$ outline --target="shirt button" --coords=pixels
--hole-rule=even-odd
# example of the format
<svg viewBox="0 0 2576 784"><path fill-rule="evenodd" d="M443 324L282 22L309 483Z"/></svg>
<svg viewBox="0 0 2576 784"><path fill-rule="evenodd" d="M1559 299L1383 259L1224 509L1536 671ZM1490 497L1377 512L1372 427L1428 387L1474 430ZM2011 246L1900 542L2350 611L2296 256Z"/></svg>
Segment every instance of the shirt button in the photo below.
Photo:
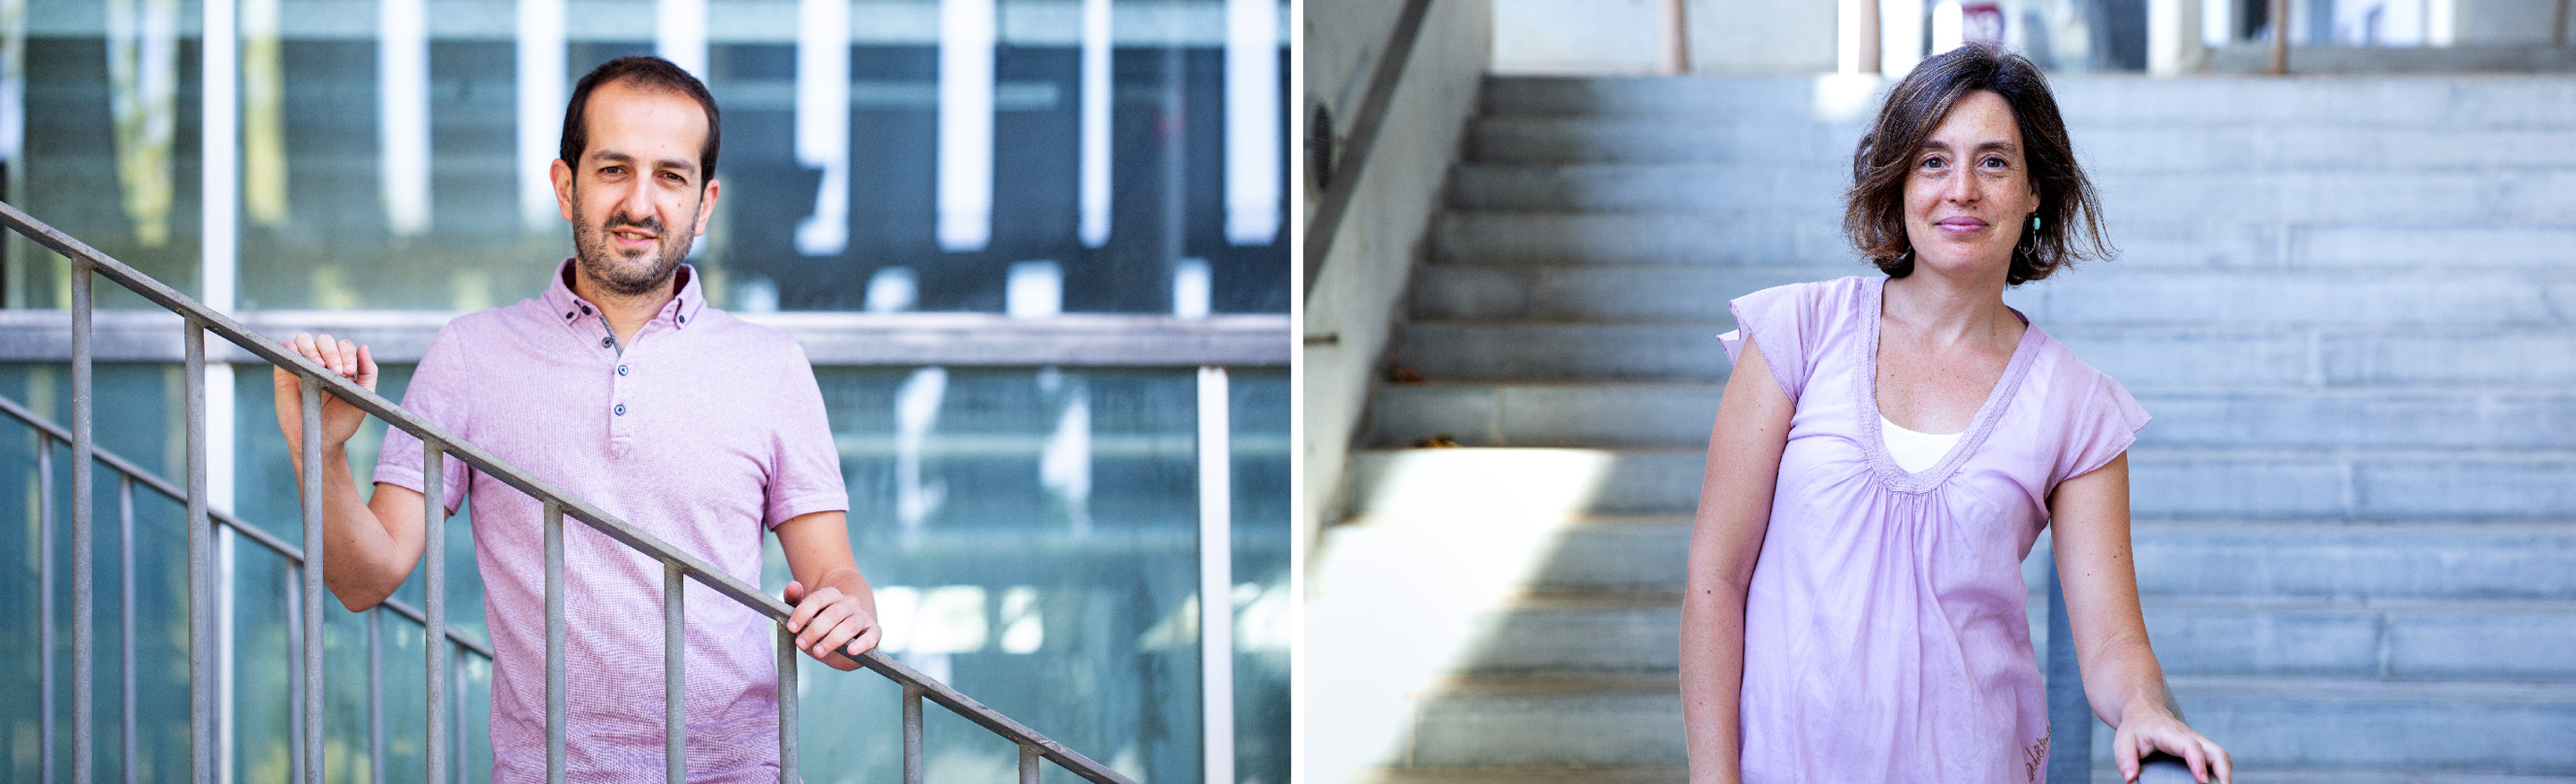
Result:
<svg viewBox="0 0 2576 784"><path fill-rule="evenodd" d="M623 376L628 375L628 366L620 365L617 369L618 375Z"/></svg>
<svg viewBox="0 0 2576 784"><path fill-rule="evenodd" d="M622 404L617 404L614 408L614 413L619 416L622 416L626 411L626 407Z"/></svg>
<svg viewBox="0 0 2576 784"><path fill-rule="evenodd" d="M563 315L568 319L572 318L576 315L572 312L568 311Z"/></svg>
<svg viewBox="0 0 2576 784"><path fill-rule="evenodd" d="M603 347L610 347L613 339L608 337L603 337L600 345Z"/></svg>
<svg viewBox="0 0 2576 784"><path fill-rule="evenodd" d="M678 323L685 324L687 318L683 315L676 317L678 322Z"/></svg>

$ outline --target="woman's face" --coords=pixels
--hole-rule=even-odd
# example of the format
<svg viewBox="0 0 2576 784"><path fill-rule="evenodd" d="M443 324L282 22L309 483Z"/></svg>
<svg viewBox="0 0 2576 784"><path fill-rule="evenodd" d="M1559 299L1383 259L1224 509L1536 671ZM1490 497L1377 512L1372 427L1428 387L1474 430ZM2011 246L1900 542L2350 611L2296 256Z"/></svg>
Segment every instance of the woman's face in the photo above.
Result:
<svg viewBox="0 0 2576 784"><path fill-rule="evenodd" d="M1918 263L1952 275L2000 275L2009 267L2011 252L2041 202L2029 174L2017 122L2007 101L1989 90L1965 94L1916 154L1905 187L1906 229Z"/></svg>

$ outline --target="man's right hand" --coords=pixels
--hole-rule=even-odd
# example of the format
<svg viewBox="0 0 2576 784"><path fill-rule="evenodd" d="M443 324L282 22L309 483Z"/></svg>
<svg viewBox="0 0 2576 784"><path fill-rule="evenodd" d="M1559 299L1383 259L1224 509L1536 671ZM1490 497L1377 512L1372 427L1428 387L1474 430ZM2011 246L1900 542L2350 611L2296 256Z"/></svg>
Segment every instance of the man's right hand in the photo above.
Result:
<svg viewBox="0 0 2576 784"><path fill-rule="evenodd" d="M318 337L300 333L290 341L281 341L282 345L371 391L376 387L378 369L368 348L348 340L333 340L327 333ZM301 469L302 429L301 377L282 367L273 368L273 396L278 422L287 444L290 457ZM326 450L340 447L353 437L366 417L366 412L328 392L322 394L321 434Z"/></svg>

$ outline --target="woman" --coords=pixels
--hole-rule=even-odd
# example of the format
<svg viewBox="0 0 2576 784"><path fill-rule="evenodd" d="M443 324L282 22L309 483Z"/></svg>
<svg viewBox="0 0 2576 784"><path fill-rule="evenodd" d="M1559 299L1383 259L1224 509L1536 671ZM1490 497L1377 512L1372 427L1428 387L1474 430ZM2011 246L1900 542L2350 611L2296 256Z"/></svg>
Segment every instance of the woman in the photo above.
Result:
<svg viewBox="0 0 2576 784"><path fill-rule="evenodd" d="M2051 526L2090 705L2115 730L2114 756L2125 779L2135 780L2142 756L2160 750L2184 758L2200 782L2229 780L2228 754L2179 720L2144 631L2130 558L2126 448L2149 418L2117 382L2090 368L2003 302L2002 292L2082 258L2102 257L2096 199L2076 163L2044 76L2024 58L1973 44L1928 60L1894 88L1856 153L1844 228L1886 275L1771 288L1733 301L1739 330L1724 338L1734 368L1716 418L1692 545L1683 623L1682 687L1693 782L2038 782L2050 751L2043 687L2031 652L2019 566L2045 524Z"/></svg>

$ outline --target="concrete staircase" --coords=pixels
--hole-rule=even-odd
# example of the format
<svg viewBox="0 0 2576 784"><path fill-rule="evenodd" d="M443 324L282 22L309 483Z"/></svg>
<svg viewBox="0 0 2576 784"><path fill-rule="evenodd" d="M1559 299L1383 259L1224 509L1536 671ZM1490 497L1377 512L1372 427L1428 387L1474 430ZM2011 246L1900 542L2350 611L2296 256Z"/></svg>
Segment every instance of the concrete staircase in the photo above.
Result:
<svg viewBox="0 0 2576 784"><path fill-rule="evenodd" d="M2576 77L2141 78L2064 76L2055 85L2123 256L2008 294L2012 304L2135 393L2156 419L2133 452L2136 555L2150 634L2191 721L2231 749L2247 782L2576 782L2576 142ZM1363 777L1397 781L1681 781L1684 759L1676 681L1678 594L1708 429L1728 367L1714 335L1732 328L1726 301L1764 286L1874 272L1854 261L1837 229L1851 150L1878 86L1826 78L1552 79L1492 79L1390 360L1399 379L1378 391L1352 474L1351 520L1326 534L1308 625L1314 663L1415 652L1412 681L1378 683L1380 704L1402 710ZM2044 636L2045 595L2034 558L2034 632ZM2097 780L2110 781L2106 730L2095 733ZM1391 630L1356 648L1333 637L1356 629ZM1443 435L1464 448L1412 448Z"/></svg>

